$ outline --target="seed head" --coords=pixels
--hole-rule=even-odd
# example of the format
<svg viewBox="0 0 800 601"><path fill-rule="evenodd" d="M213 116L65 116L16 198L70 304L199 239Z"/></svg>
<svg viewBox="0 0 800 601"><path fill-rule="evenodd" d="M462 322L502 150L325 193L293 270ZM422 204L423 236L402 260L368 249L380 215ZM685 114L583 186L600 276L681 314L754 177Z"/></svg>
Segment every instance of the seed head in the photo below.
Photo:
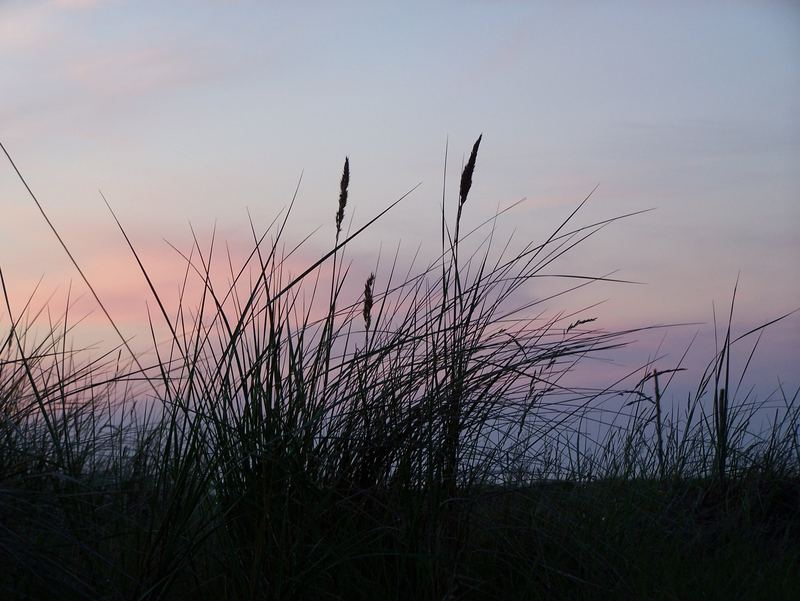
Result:
<svg viewBox="0 0 800 601"><path fill-rule="evenodd" d="M476 141L473 146L471 153L462 173L461 177L459 199L459 206L463 206L467 199L472 183L472 178L475 167L477 154L482 137L482 133Z"/></svg>
<svg viewBox="0 0 800 601"><path fill-rule="evenodd" d="M369 330L371 323L371 312L373 305L373 291L375 278L375 274L371 273L367 279L365 284L364 293L363 314L366 330Z"/></svg>
<svg viewBox="0 0 800 601"><path fill-rule="evenodd" d="M346 156L340 186L340 193L338 207L335 220L337 233L337 238L339 237L344 216L344 211L347 203L349 180L349 158Z"/></svg>

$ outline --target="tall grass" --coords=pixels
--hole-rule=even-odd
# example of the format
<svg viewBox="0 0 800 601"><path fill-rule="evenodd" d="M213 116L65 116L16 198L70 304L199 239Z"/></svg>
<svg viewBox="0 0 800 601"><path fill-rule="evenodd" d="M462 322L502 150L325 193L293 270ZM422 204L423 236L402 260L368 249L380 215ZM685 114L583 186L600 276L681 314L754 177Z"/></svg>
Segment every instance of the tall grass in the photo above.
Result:
<svg viewBox="0 0 800 601"><path fill-rule="evenodd" d="M442 204L442 250L430 263L401 272L398 260L368 276L360 296L351 298L346 246L396 203L351 233L343 231L350 176L349 159L343 167L332 248L297 275L290 273L284 235L292 205L263 233L252 227L252 252L237 266L229 259L220 285L213 246L204 249L196 238L186 260L177 310L170 312L120 221L113 217L155 300L150 353L135 355L118 329L120 345L99 356L71 347L70 300L57 320L32 297L17 314L0 270L6 312L0 358L0 588L7 598L111 599L638 598L687 598L685 593L747 593L747 587L722 585L724 565L686 572L686 558L702 557L744 569L737 553L748 548L749 573L766 574L772 595L797 593L798 525L798 393L760 402L731 388L730 355L736 343L729 326L723 343L686 407L667 406L663 399L676 368L645 367L645 376L633 387L620 382L596 391L568 387L566 379L587 356L622 346L632 331L608 332L588 326L594 319L543 313L544 299L530 300L522 292L554 262L619 217L579 227L572 224L585 200L542 243L495 247L496 217L468 230L464 219L481 137L463 169L454 222ZM196 307L188 307L187 291L193 279L202 286ZM768 407L775 415L766 431L753 425ZM584 277L559 294L604 278Z"/></svg>

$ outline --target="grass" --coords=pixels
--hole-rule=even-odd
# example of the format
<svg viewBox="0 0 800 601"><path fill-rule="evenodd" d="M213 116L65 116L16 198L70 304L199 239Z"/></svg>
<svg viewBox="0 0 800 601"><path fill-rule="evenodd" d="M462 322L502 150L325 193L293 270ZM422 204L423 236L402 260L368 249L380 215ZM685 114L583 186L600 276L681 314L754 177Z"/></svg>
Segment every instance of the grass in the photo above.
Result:
<svg viewBox="0 0 800 601"><path fill-rule="evenodd" d="M218 284L213 249L196 244L187 254L177 310L170 312L120 222L113 216L153 295L152 350L137 356L119 331L120 345L99 356L72 347L70 301L58 320L32 298L16 314L0 270L6 312L0 355L0 589L4 598L25 599L793 599L800 598L800 405L797 392L758 402L731 380L730 354L763 327L735 339L731 333L733 303L724 339L685 407L664 402L676 366L663 371L644 365L639 383L618 382L598 391L569 387L566 380L587 356L621 347L631 333L591 329L593 320L574 315L547 315L522 293L547 267L617 218L581 227L571 225L583 202L544 242L496 248L495 218L467 232L461 223L477 161L479 138L462 173L454 224L450 222L443 192L441 253L428 264L401 274L398 259L367 277L361 297L348 301L346 246L376 220L350 233L343 230L351 169L346 160L341 182L333 248L296 276L289 272L284 234L291 206L263 233L252 227L253 250L242 264L224 266L225 284ZM195 307L188 304L192 280L203 290ZM768 409L772 420L766 429L758 424ZM578 287L604 278L583 278Z"/></svg>

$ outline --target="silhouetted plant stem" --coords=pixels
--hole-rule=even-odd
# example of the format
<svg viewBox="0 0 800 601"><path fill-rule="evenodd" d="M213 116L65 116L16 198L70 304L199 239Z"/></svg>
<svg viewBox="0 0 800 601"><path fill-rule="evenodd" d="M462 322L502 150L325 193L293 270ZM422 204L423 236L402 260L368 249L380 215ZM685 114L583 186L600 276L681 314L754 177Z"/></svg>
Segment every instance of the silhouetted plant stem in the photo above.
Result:
<svg viewBox="0 0 800 601"><path fill-rule="evenodd" d="M666 469L664 454L662 427L662 425L661 391L660 391L658 379L659 372L654 369L653 372L655 395L656 429L658 450L659 474L662 481L665 479Z"/></svg>

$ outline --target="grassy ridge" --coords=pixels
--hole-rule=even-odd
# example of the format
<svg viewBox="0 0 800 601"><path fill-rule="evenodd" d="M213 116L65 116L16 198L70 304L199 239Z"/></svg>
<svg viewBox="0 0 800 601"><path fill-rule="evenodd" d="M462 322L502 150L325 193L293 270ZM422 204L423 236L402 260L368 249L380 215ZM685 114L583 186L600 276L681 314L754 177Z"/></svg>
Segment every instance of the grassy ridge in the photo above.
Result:
<svg viewBox="0 0 800 601"><path fill-rule="evenodd" d="M472 599L580 599L797 598L800 593L800 484L797 393L757 403L738 386L730 368L730 353L740 342L728 333L685 407L668 406L663 400L673 370L647 372L637 383L595 391L568 387L565 380L587 355L618 348L630 333L601 331L579 316L546 316L520 292L560 257L613 220L574 228L574 211L544 242L496 249L493 220L470 232L462 229L481 138L465 164L452 225L443 198L441 254L426 266L400 275L397 263L367 278L361 298L345 302L346 245L374 221L350 234L341 229L348 202L349 160L342 173L333 249L298 275L288 273L283 233L291 208L261 234L253 228L253 250L241 266L226 265L227 285L217 286L212 267L213 252L197 245L187 255L183 291L193 279L203 284L198 307L184 302L171 314L139 261L154 298L152 353L134 356L126 342L100 358L71 350L69 313L48 324L32 302L15 315L2 279L7 314L0 356L0 587L5 598L112 599ZM601 439L589 435L585 424L603 423ZM769 428L756 424L766 408L771 408ZM169 332L168 343L156 342L159 326ZM116 221L137 262L136 249Z"/></svg>

